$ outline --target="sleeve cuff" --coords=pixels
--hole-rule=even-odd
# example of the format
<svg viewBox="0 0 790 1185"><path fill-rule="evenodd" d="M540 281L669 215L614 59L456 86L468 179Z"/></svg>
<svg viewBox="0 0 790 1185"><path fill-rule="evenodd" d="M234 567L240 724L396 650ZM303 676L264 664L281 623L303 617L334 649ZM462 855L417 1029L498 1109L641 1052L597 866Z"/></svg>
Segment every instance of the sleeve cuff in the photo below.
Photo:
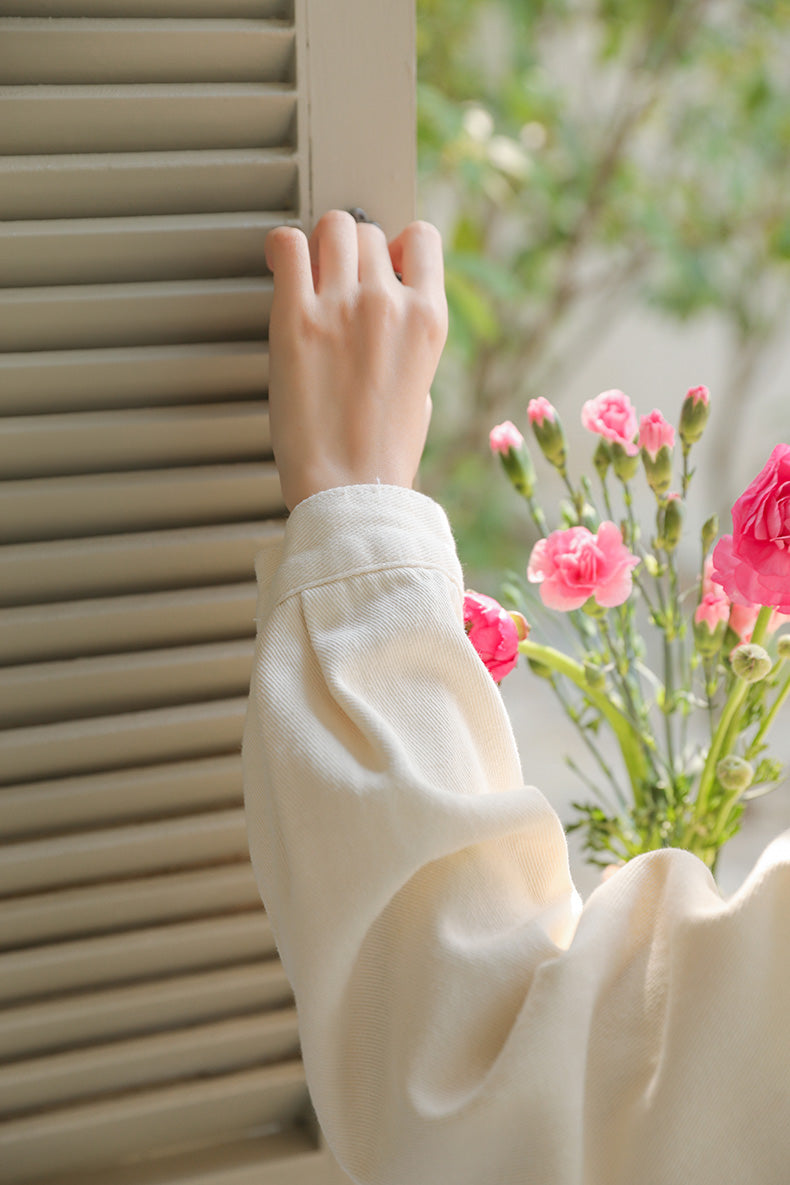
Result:
<svg viewBox="0 0 790 1185"><path fill-rule="evenodd" d="M345 486L320 492L298 504L288 519L282 547L276 555L261 552L256 559L256 571L259 587L258 621L265 617L282 601L307 589L366 573L398 568L428 568L442 570L463 595L463 576L449 522L443 509L426 495L402 487L381 484Z"/></svg>

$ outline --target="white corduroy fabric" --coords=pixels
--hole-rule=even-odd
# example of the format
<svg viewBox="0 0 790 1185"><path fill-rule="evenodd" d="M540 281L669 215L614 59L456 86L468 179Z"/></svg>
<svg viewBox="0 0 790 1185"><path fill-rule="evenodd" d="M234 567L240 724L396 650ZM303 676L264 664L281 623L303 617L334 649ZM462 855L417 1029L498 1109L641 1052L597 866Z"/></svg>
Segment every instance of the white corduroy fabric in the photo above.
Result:
<svg viewBox="0 0 790 1185"><path fill-rule="evenodd" d="M462 623L462 577L446 518L437 504L412 491L382 485L328 490L298 505L288 523L280 564L272 578L260 569L259 631L243 751L249 840L255 872L296 997L308 1082L325 1135L345 1171L364 1185L779 1185L790 1180L790 832L770 845L740 893L724 902L703 863L681 851L661 851L634 860L594 892L583 909L570 877L564 832L548 798L525 782L500 694L466 639Z"/></svg>

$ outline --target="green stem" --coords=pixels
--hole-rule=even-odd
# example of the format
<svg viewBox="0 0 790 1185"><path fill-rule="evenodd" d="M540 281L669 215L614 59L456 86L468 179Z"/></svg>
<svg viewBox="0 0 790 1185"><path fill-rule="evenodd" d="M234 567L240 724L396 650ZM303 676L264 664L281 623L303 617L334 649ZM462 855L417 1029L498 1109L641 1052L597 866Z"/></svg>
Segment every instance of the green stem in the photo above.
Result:
<svg viewBox="0 0 790 1185"><path fill-rule="evenodd" d="M639 710L634 697L637 688L633 687L629 676L633 668L633 663L624 651L619 651L615 645L605 616L598 621L601 632L610 653L623 698L628 710L626 715L643 744L644 726L643 715Z"/></svg>
<svg viewBox="0 0 790 1185"><path fill-rule="evenodd" d="M673 679L673 666L670 640L665 632L663 642L665 686L663 711L666 743L667 749L667 762L671 780L674 787L675 767L674 742L671 717L674 692Z"/></svg>
<svg viewBox="0 0 790 1185"><path fill-rule="evenodd" d="M600 767L608 783L611 787L623 809L627 809L626 799L616 780L613 772L590 738L584 726L568 700L564 695L556 679L552 678L551 683L556 695L567 715L576 726L582 740ZM588 785L601 797L600 792L596 790L592 783L588 781Z"/></svg>
<svg viewBox="0 0 790 1185"><path fill-rule="evenodd" d="M773 608L769 606L763 606L760 610L752 633L751 644L756 645L762 645L773 613Z"/></svg>
<svg viewBox="0 0 790 1185"><path fill-rule="evenodd" d="M550 647L526 640L519 643L519 651L527 657L566 677L577 686L607 721L618 741L630 780L636 806L640 807L644 804L643 785L648 777L648 768L642 748L642 738L639 732L627 718L616 707L605 693L590 687L582 665Z"/></svg>
<svg viewBox="0 0 790 1185"><path fill-rule="evenodd" d="M664 706L665 733L667 749L667 762L673 789L676 768L672 722L671 718L674 711L675 675L673 643L678 636L678 579L674 558L674 554L670 552L667 556L667 565L669 576L669 594L666 602L670 616L665 619L665 626L663 630L664 676L665 689Z"/></svg>
<svg viewBox="0 0 790 1185"><path fill-rule="evenodd" d="M762 645L773 611L771 607L761 607L753 632L751 642L755 645ZM725 738L723 756L728 755L736 740L740 729L741 717L739 712L732 720Z"/></svg>
<svg viewBox="0 0 790 1185"><path fill-rule="evenodd" d="M605 507L609 520L614 521L614 516L605 474L601 478L601 483Z"/></svg>
<svg viewBox="0 0 790 1185"><path fill-rule="evenodd" d="M734 740L737 736L741 709L751 684L742 679L736 678L732 685L710 747L700 779L695 808L695 818L698 822L702 820L707 810L709 795L714 782L716 766L720 758L727 755ZM760 644L765 636L772 612L771 607L762 607L753 630L752 640L754 644Z"/></svg>
<svg viewBox="0 0 790 1185"><path fill-rule="evenodd" d="M684 444L682 450L682 499L685 501L691 478L688 467L688 460L690 452L690 447Z"/></svg>
<svg viewBox="0 0 790 1185"><path fill-rule="evenodd" d="M696 820L701 820L706 813L710 791L714 782L715 771L729 727L744 701L750 684L739 678L733 685L724 707L715 733L712 740L700 779L695 809Z"/></svg>
<svg viewBox="0 0 790 1185"><path fill-rule="evenodd" d="M532 518L541 536L545 538L549 533L544 512L532 495L524 495Z"/></svg>
<svg viewBox="0 0 790 1185"><path fill-rule="evenodd" d="M629 544L630 550L635 551L639 542L639 527L633 509L633 500L630 489L627 482L622 482L623 494L627 517L630 530L630 539Z"/></svg>
<svg viewBox="0 0 790 1185"><path fill-rule="evenodd" d="M750 745L747 754L747 759L756 755L763 738L770 728L780 708L790 693L790 673L778 693L776 699L768 712L764 717L759 728Z"/></svg>
<svg viewBox="0 0 790 1185"><path fill-rule="evenodd" d="M580 524L584 503L584 498L582 493L575 491L573 486L568 477L565 468L561 472L561 477L570 495L576 514L577 520Z"/></svg>

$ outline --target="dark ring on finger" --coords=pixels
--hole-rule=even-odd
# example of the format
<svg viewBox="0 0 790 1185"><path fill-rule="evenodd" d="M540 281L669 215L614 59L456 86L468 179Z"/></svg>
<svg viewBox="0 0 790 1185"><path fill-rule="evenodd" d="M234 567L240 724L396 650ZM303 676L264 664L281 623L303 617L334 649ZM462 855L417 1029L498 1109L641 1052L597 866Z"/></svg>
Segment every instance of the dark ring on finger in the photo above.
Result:
<svg viewBox="0 0 790 1185"><path fill-rule="evenodd" d="M381 224L370 218L362 208L358 207L351 207L347 211L357 223L366 223L374 225L383 230ZM399 282L403 283L401 273L395 272L395 275Z"/></svg>

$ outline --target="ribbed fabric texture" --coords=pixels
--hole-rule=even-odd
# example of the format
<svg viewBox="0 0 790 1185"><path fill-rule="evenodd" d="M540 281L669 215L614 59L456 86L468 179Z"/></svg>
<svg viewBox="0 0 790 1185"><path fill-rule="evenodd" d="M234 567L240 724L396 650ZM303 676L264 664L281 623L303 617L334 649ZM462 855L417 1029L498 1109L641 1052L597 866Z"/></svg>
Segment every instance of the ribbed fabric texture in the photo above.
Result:
<svg viewBox="0 0 790 1185"><path fill-rule="evenodd" d="M445 514L419 493L384 485L329 490L298 505L289 521L279 566L272 578L260 568L259 630L243 750L249 840L255 873L297 1001L308 1082L325 1135L342 1167L363 1185L776 1185L790 1180L790 832L771 844L739 894L724 902L704 864L686 852L668 850L637 858L595 891L583 909L571 880L564 831L548 799L525 782L500 694L465 637L461 615L462 577Z"/></svg>

